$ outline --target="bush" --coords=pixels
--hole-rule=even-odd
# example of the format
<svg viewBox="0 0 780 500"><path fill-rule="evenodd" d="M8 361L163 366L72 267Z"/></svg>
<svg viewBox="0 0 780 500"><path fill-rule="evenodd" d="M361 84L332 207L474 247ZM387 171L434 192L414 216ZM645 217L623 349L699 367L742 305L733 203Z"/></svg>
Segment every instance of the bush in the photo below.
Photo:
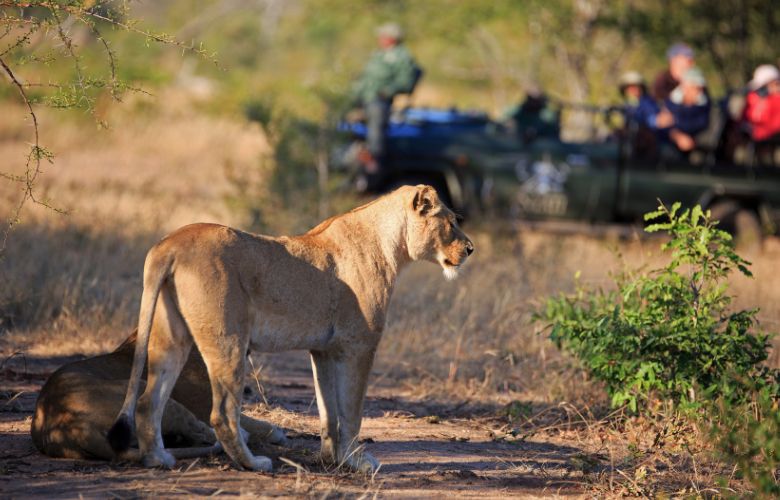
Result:
<svg viewBox="0 0 780 500"><path fill-rule="evenodd" d="M550 337L558 346L573 353L592 375L605 383L613 406L626 404L634 412L654 398L669 400L676 404L698 407L702 401L723 398L730 402L745 401L749 396L749 388L739 380L765 380L768 372L761 364L767 359L768 336L755 330L757 309L730 312L731 297L727 293L726 279L734 270L750 277L749 263L736 254L731 244L731 235L716 228L716 222L698 206L683 211L676 202L670 209L662 204L656 211L646 214L645 219L654 222L645 229L649 232L665 231L671 237L661 248L671 256L666 267L649 271L626 271L614 276L615 286L612 290L592 290L579 285L574 294L564 294L548 299L535 319L551 323Z"/></svg>
<svg viewBox="0 0 780 500"><path fill-rule="evenodd" d="M754 400L748 403L735 405L722 399L714 405L711 412L713 421L711 434L714 442L721 453L737 466L737 475L747 481L753 489L754 495L759 498L780 498L780 486L777 480L777 473L780 466L780 410L778 406L777 387L761 384L754 388Z"/></svg>
<svg viewBox="0 0 780 500"><path fill-rule="evenodd" d="M763 365L768 353L768 335L752 331L756 326L756 309L731 312L726 279L734 270L750 277L749 263L734 253L729 234L716 228L717 222L698 206L681 211L679 202L669 209L662 204L657 210L645 215L645 219L655 222L646 228L647 232L666 231L670 238L661 248L670 254L669 263L661 269L625 271L615 276L614 289L606 291L579 286L574 294L563 294L549 299L534 318L551 324L550 337L558 346L573 353L591 375L605 383L614 406L625 405L636 413L655 398L670 400L689 416L706 422L710 426L712 442L725 458L736 465L738 474L753 488L753 495L762 498L776 498L780 495L777 474L780 463L780 372Z"/></svg>

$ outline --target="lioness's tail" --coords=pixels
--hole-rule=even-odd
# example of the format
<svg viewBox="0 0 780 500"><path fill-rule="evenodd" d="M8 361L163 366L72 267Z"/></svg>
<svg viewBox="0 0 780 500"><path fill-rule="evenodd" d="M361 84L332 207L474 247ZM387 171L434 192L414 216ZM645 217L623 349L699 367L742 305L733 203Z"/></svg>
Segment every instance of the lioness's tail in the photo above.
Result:
<svg viewBox="0 0 780 500"><path fill-rule="evenodd" d="M162 285L169 274L172 267L173 260L172 256L162 255L155 246L147 255L144 267L144 285L139 316L138 330L133 362L127 391L123 405L117 418L107 435L107 439L112 449L118 454L129 449L135 426L135 411L140 388L141 377L146 360L150 335L156 304Z"/></svg>

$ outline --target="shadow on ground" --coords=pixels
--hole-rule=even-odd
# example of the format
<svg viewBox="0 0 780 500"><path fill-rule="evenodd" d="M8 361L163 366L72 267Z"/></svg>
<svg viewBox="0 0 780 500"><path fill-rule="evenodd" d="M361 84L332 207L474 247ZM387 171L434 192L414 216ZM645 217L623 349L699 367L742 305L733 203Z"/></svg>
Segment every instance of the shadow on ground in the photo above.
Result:
<svg viewBox="0 0 780 500"><path fill-rule="evenodd" d="M44 380L41 374L52 371L60 363L74 358L50 357L26 357L26 372L21 360L13 362L0 373L0 489L2 496L32 498L113 496L122 498L151 495L182 495L245 494L321 496L378 492L389 495L432 496L483 494L487 496L569 494L582 493L583 478L571 460L583 451L572 445L531 439L511 441L496 439L492 432L500 405L451 403L444 401L412 400L396 394L392 388L374 388L366 402L366 416L361 434L363 445L383 463L382 468L373 478L344 472L322 464L319 459L319 426L310 372L304 363L305 356L278 360L286 369L277 366L266 388L270 404L254 403L247 406L248 411L265 412L260 415L288 428L292 448L266 447L254 450L274 459L275 474L262 474L236 470L225 456L180 462L173 471L143 469L137 465L47 458L35 449L30 438L29 427L37 393Z"/></svg>

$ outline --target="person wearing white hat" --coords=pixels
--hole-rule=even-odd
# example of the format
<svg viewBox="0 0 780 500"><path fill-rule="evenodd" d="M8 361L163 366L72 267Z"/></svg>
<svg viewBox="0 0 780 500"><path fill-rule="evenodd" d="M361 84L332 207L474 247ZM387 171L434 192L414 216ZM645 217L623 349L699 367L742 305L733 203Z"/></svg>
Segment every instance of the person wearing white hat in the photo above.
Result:
<svg viewBox="0 0 780 500"><path fill-rule="evenodd" d="M756 68L753 78L748 84L750 91L747 96L744 114L745 122L749 125L752 139L756 141L765 141L772 138L780 133L780 71L774 65L766 64Z"/></svg>
<svg viewBox="0 0 780 500"><path fill-rule="evenodd" d="M655 129L655 117L659 111L658 106L648 93L645 79L641 74L635 71L629 71L620 76L619 82L619 89L624 101L625 110L628 120L644 127Z"/></svg>
<svg viewBox="0 0 780 500"><path fill-rule="evenodd" d="M646 81L642 75L635 71L629 71L619 76L619 87L620 93L623 98L623 110L626 121L624 130L633 150L633 155L638 158L650 158L656 156L658 140L655 121L659 110L657 103L648 93Z"/></svg>

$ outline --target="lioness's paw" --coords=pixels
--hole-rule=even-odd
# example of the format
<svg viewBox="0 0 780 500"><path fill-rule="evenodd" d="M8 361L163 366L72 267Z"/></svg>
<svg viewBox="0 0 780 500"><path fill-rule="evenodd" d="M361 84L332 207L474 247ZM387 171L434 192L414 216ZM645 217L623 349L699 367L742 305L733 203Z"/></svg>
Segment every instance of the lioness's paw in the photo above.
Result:
<svg viewBox="0 0 780 500"><path fill-rule="evenodd" d="M267 438L268 443L280 446L289 446L289 441L287 437L285 432L279 427L273 426L271 432Z"/></svg>
<svg viewBox="0 0 780 500"><path fill-rule="evenodd" d="M251 464L249 469L258 472L272 472L273 468L271 460L267 457L263 456L255 456L251 458Z"/></svg>
<svg viewBox="0 0 780 500"><path fill-rule="evenodd" d="M161 467L169 469L175 467L176 461L172 454L163 449L158 449L145 454L142 458L142 464L146 467Z"/></svg>
<svg viewBox="0 0 780 500"><path fill-rule="evenodd" d="M370 454L365 452L358 454L354 454L345 461L345 465L354 471L366 474L372 474L378 470L381 465L379 461Z"/></svg>
<svg viewBox="0 0 780 500"><path fill-rule="evenodd" d="M196 429L190 433L190 438L196 443L200 445L209 445L213 443L217 442L217 436L212 428L205 425Z"/></svg>

